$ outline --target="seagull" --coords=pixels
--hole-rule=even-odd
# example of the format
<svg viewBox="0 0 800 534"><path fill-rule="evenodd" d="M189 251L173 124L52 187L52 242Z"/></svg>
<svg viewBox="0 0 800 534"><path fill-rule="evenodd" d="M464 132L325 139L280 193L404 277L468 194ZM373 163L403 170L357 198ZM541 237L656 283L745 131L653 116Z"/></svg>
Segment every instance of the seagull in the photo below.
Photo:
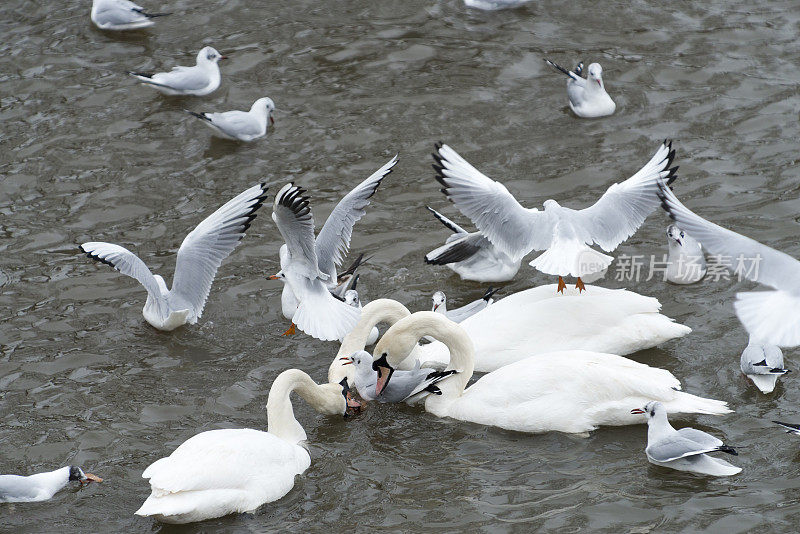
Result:
<svg viewBox="0 0 800 534"><path fill-rule="evenodd" d="M211 46L205 46L197 55L196 65L192 67L176 66L170 72L150 73L129 71L128 73L142 82L167 95L185 95L202 96L212 93L220 86L221 77L217 61L227 59Z"/></svg>
<svg viewBox="0 0 800 534"><path fill-rule="evenodd" d="M168 15L172 13L147 13L144 8L128 0L93 0L91 12L91 21L99 28L105 30L128 30L139 29L153 26L155 22L151 19Z"/></svg>
<svg viewBox="0 0 800 534"><path fill-rule="evenodd" d="M529 2L532 0L464 0L465 7L491 11L505 9L516 8Z"/></svg>
<svg viewBox="0 0 800 534"><path fill-rule="evenodd" d="M774 288L770 291L754 291L737 293L734 307L738 318L750 336L762 343L784 347L800 346L800 262L788 255L744 236L705 220L685 207L665 184L660 184L659 196L664 208L678 225L697 239L709 253L730 260L731 265L727 267L744 278Z"/></svg>
<svg viewBox="0 0 800 534"><path fill-rule="evenodd" d="M613 184L595 204L582 210L574 210L560 205L554 200L544 201L544 211L524 208L500 182L493 181L472 166L447 145L437 144L434 152L436 179L445 187L441 190L477 227L496 247L517 261L533 250L545 250L529 264L547 274L560 276L557 291L563 292L566 286L561 275L570 275L578 278L576 286L581 292L585 287L580 277L600 273L610 265L613 257L591 249L589 245L596 244L609 253L635 232L647 217L658 205L659 178L669 183L675 180L677 167L670 168L675 154L670 142L665 140L650 161L630 178L618 184Z"/></svg>
<svg viewBox="0 0 800 534"><path fill-rule="evenodd" d="M309 198L303 194L307 191L289 182L276 195L272 217L285 241L279 251L281 270L267 279L284 281L284 287L281 298L283 312L293 323L284 335L295 334L295 325L310 336L323 340L340 340L355 326L359 316L358 310L346 305L341 296L329 292L337 287L337 266L341 265L344 255L348 252L354 224L366 214L365 209L384 177L390 173L397 161L395 157L348 193L333 210L315 240L314 233L314 220L309 207Z"/></svg>
<svg viewBox="0 0 800 534"><path fill-rule="evenodd" d="M198 113L186 110L190 114L200 119L215 132L216 136L226 139L249 142L264 136L267 132L268 120L274 125L274 120L271 113L275 108L274 102L268 97L258 99L254 102L249 112L236 110L219 113Z"/></svg>
<svg viewBox="0 0 800 534"><path fill-rule="evenodd" d="M740 366L742 371L756 386L763 393L772 393L779 377L789 372L784 366L783 354L780 348L774 345L766 344L752 338L752 335L740 358Z"/></svg>
<svg viewBox="0 0 800 534"><path fill-rule="evenodd" d="M445 244L429 252L425 257L425 263L436 265L445 265L460 276L464 280L470 280L480 282L499 282L508 281L514 278L520 268L521 260L514 261L490 242L481 232L470 233L434 209L427 207L430 212L446 227L453 231L452 235L448 237Z"/></svg>
<svg viewBox="0 0 800 534"><path fill-rule="evenodd" d="M588 66L588 78L582 78L583 62L579 63L575 70L571 72L545 58L546 63L564 74L568 76L567 85L567 93L570 107L577 116L584 118L596 118L610 115L614 113L616 106L614 102L605 90L602 75L602 66L598 63L593 63Z"/></svg>
<svg viewBox="0 0 800 534"><path fill-rule="evenodd" d="M646 404L643 408L631 410L631 414L646 414L648 426L648 439L645 451L650 463L672 469L714 476L729 476L739 473L742 469L723 460L706 455L712 452L724 452L735 456L739 454L731 447L724 445L722 441L703 431L688 427L677 430L670 425L665 408L660 402L653 401Z"/></svg>
<svg viewBox="0 0 800 534"><path fill-rule="evenodd" d="M407 401L416 395L423 392L441 395L441 390L434 384L458 372L456 370L438 371L428 368L421 368L421 363L417 361L413 370L404 371L400 370L395 370L392 376L392 380L376 398L375 394L378 374L372 367L373 358L368 352L361 350L348 357L340 358L346 365L353 364L356 370L355 379L355 385L361 397L368 401L377 400L382 403L395 403ZM418 401L419 397L411 402Z"/></svg>
<svg viewBox="0 0 800 534"><path fill-rule="evenodd" d="M490 305L494 301L493 296L499 289L494 289L490 286L482 298L469 303L462 307L451 310L447 310L446 299L446 294L442 291L436 291L432 297L433 305L431 311L443 314L449 319L455 323L459 323L481 311Z"/></svg>
<svg viewBox="0 0 800 534"><path fill-rule="evenodd" d="M221 263L234 249L245 234L265 198L267 186L262 183L246 190L225 204L205 219L186 236L178 250L172 288L168 289L164 279L159 275L154 275L140 258L128 250L118 245L104 242L89 242L81 244L79 249L93 259L109 265L120 272L139 281L147 291L148 295L143 311L145 320L159 330L171 331L185 324L195 324L201 316L216 273Z"/></svg>
<svg viewBox="0 0 800 534"><path fill-rule="evenodd" d="M35 474L30 476L8 475L0 475L0 502L35 502L48 500L71 481L78 481L82 487L94 481L100 483L103 479L90 473L85 473L81 468L73 466L66 466L54 471Z"/></svg>
<svg viewBox="0 0 800 534"><path fill-rule="evenodd" d="M700 243L683 230L675 225L670 225L667 229L668 247L669 253L665 275L666 280L675 284L685 285L699 282L705 275L707 271L706 261Z"/></svg>
<svg viewBox="0 0 800 534"><path fill-rule="evenodd" d="M349 288L344 292L344 302L350 306L356 308L360 311L362 308L362 304L359 298L358 292L356 288L359 277L357 273L348 284ZM377 326L373 326L367 338L365 345L373 345L377 340L380 334ZM338 341L343 342L344 337Z"/></svg>

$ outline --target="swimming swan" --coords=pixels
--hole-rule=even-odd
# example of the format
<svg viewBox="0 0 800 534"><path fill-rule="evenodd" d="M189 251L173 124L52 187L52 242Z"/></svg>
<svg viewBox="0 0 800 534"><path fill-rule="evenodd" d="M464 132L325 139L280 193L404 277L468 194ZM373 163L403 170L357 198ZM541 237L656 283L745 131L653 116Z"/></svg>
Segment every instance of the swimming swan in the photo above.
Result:
<svg viewBox="0 0 800 534"><path fill-rule="evenodd" d="M670 413L730 414L725 402L703 398L679 391L680 383L669 371L651 367L616 355L576 350L539 354L506 366L483 376L465 390L474 368L474 346L465 330L440 314L425 311L416 313L399 321L388 330L375 347L373 366L379 373L375 394L380 394L390 381L396 365L404 360L423 336L431 336L448 345L452 360L448 368L459 372L437 383L442 395L430 395L424 400L425 409L434 415L530 433L557 431L568 433L586 433L604 425L618 426L643 423L642 419L630 413L632 409L652 400L659 400Z"/></svg>

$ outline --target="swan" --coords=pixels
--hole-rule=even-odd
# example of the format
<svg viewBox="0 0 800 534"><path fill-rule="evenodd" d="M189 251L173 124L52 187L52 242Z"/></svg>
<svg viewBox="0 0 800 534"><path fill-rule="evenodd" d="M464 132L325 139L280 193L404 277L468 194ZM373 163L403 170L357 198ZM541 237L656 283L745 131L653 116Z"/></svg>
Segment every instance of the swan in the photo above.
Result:
<svg viewBox="0 0 800 534"><path fill-rule="evenodd" d="M189 523L219 517L233 513L252 512L262 504L280 499L292 489L296 475L303 473L311 464L309 452L300 444L308 438L303 428L294 416L290 395L294 390L318 412L330 415L345 415L349 408L359 408L358 402L350 398L347 382L317 385L306 373L297 369L290 369L280 373L271 386L267 403L267 432L250 429L224 429L202 432L182 443L170 456L157 460L143 472L142 477L150 480L151 494L135 514L150 517L165 523Z"/></svg>
<svg viewBox="0 0 800 534"><path fill-rule="evenodd" d="M82 487L94 481L100 483L103 479L90 473L85 473L81 468L74 466L66 466L53 471L40 473L27 476L11 475L0 475L0 502L36 502L48 500L71 481L78 481Z"/></svg>
<svg viewBox="0 0 800 534"><path fill-rule="evenodd" d="M488 372L539 353L574 349L624 355L655 346L672 339L687 335L692 330L659 313L661 306L657 299L622 289L609 289L587 284L581 296L576 289L566 288L564 294L556 293L554 283L511 294L460 323L475 345L475 371ZM447 347L439 341L415 348L414 356L421 361L446 363L450 360Z"/></svg>
<svg viewBox="0 0 800 534"><path fill-rule="evenodd" d="M468 388L467 384L474 371L474 346L466 331L459 325L434 312L422 311L397 321L378 342L373 352L373 368L379 372L375 393L379 396L390 382L396 365L406 359L423 335L434 337L447 345L451 355L450 368L459 372L437 383L442 395L428 395L424 401L425 410L439 417L446 417L518 431L532 433L555 431L584 434L601 426L616 426L642 423L642 419L631 413L632 407L641 406L651 400L659 400L669 413L699 413L716 415L730 413L726 402L703 398L680 391L680 382L667 370L651 367L616 355L576 350L537 354L484 375Z"/></svg>

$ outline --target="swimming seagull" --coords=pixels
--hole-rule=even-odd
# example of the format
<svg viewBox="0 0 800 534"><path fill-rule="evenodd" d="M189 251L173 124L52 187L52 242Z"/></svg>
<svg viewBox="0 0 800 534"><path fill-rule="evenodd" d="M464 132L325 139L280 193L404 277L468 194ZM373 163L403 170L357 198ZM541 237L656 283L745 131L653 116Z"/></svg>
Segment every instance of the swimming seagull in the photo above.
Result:
<svg viewBox="0 0 800 534"><path fill-rule="evenodd" d="M750 336L763 343L784 347L800 346L800 262L786 254L706 220L686 208L666 185L661 184L659 195L664 208L678 225L695 237L710 254L730 259L731 265L725 266L748 280L773 287L772 291L737 292L734 308L739 319Z"/></svg>
<svg viewBox="0 0 800 534"><path fill-rule="evenodd" d="M200 119L220 137L227 139L248 142L264 136L267 132L268 122L275 124L271 113L275 108L274 102L270 98L264 97L255 101L248 112L236 110L218 113L198 113L186 110L190 114Z"/></svg>
<svg viewBox="0 0 800 534"><path fill-rule="evenodd" d="M740 366L742 371L756 386L762 393L771 393L775 389L777 378L789 372L784 366L783 354L780 348L776 346L760 342L751 336L747 346L740 357Z"/></svg>
<svg viewBox="0 0 800 534"><path fill-rule="evenodd" d="M314 233L314 221L309 207L309 197L304 196L306 190L289 183L280 190L276 196L272 217L285 241L279 251L281 271L267 278L284 281L284 286L281 298L283 314L292 320L292 325L283 335L295 334L295 324L308 334L321 340L338 340L348 333L358 320L358 311L344 303L336 290L338 277L336 267L340 265L348 251L354 225L364 216L370 199L386 175L390 173L397 160L396 156L348 193L333 210L315 240ZM337 293L330 298L340 301L343 306L336 306L319 291L320 287ZM307 295L324 306L314 311L311 300L304 305L302 295ZM339 315L330 312L343 307L346 311ZM303 325L297 322L296 318L302 319ZM302 308L302 315L296 317Z"/></svg>
<svg viewBox="0 0 800 534"><path fill-rule="evenodd" d="M169 15L172 13L147 13L144 8L128 0L93 0L91 12L91 21L99 28L105 30L129 30L145 28L151 26L155 23L152 19L163 16Z"/></svg>
<svg viewBox="0 0 800 534"><path fill-rule="evenodd" d="M159 275L154 275L140 258L128 250L118 245L102 242L86 242L79 248L91 258L109 265L120 272L139 281L147 291L148 295L143 311L144 319L157 329L169 331L185 324L195 324L201 316L216 273L223 260L233 251L245 234L266 196L267 184L260 184L246 190L225 204L201 222L186 237L178 250L172 288L168 289L164 279Z"/></svg>
<svg viewBox="0 0 800 534"><path fill-rule="evenodd" d="M357 274L351 278L348 284L348 288L344 293L344 302L350 306L356 308L360 311L362 308L362 304L358 292L356 288L359 277L359 275ZM377 340L380 334L377 326L373 326L364 345L373 345ZM343 343L344 337L339 341Z"/></svg>
<svg viewBox="0 0 800 534"><path fill-rule="evenodd" d="M687 233L675 225L669 225L666 232L669 252L667 266L664 279L675 284L685 285L700 282L707 272L707 265L700 243Z"/></svg>
<svg viewBox="0 0 800 534"><path fill-rule="evenodd" d="M578 277L576 288L582 291L585 287L580 277L600 273L610 265L613 257L593 250L588 246L596 244L609 253L636 231L645 219L658 205L659 178L669 183L675 180L678 167L669 168L676 154L666 139L648 163L627 180L612 185L595 204L580 211L560 206L555 200L544 201L544 211L524 208L501 183L490 179L471 165L447 145L437 144L434 152L436 179L445 187L441 190L456 206L499 249L510 256L513 261L518 261L532 250L545 250L529 264L546 274L559 275L558 291L564 292L565 285L562 276L567 275Z"/></svg>
<svg viewBox="0 0 800 534"><path fill-rule="evenodd" d="M362 398L369 401L376 400L383 403L394 403L407 401L419 393L431 393L441 395L441 390L434 384L458 372L456 370L438 371L428 368L421 368L419 360L412 371L395 370L392 375L392 380L376 398L375 394L378 374L372 367L372 355L365 351L361 350L348 357L340 358L346 365L353 364L356 370L355 379L355 386ZM416 402L419 396L411 401Z"/></svg>
<svg viewBox="0 0 800 534"><path fill-rule="evenodd" d="M494 301L492 297L499 289L494 289L490 286L482 298L469 303L459 308L448 310L446 302L446 294L442 291L436 291L432 297L433 306L431 311L443 314L449 319L455 323L459 323L481 311L487 307Z"/></svg>
<svg viewBox="0 0 800 534"><path fill-rule="evenodd" d="M167 95L184 95L203 96L211 93L219 87L221 80L218 61L228 59L212 47L206 46L198 52L195 66L190 67L182 66L175 66L170 72L150 73L129 71L128 73L145 84Z"/></svg>
<svg viewBox="0 0 800 534"><path fill-rule="evenodd" d="M631 414L646 414L648 426L648 438L645 452L650 463L672 469L714 476L729 476L739 473L742 469L720 459L710 456L706 453L723 452L733 455L739 455L734 449L708 433L688 427L677 430L670 425L665 408L660 402L653 401L646 404L643 408L631 410Z"/></svg>
<svg viewBox="0 0 800 534"><path fill-rule="evenodd" d="M594 62L588 66L588 78L582 78L583 62L579 63L574 71L569 71L545 58L546 63L564 74L568 76L567 85L567 93L569 101L569 106L576 115L583 118L596 118L610 115L614 113L616 105L606 91L602 77L602 68L600 64Z"/></svg>
<svg viewBox="0 0 800 534"><path fill-rule="evenodd" d="M57 492L64 487L71 481L78 481L82 487L92 482L102 482L103 479L90 473L85 473L81 468L73 466L66 466L51 472L40 473L28 476L10 475L0 475L0 502L35 502L49 500Z"/></svg>
<svg viewBox="0 0 800 534"><path fill-rule="evenodd" d="M520 267L521 260L514 261L490 242L481 232L470 233L434 209L427 207L430 212L446 227L455 232L447 238L445 244L429 252L425 257L425 263L436 265L445 265L460 276L464 280L470 280L480 282L501 282L513 279Z"/></svg>

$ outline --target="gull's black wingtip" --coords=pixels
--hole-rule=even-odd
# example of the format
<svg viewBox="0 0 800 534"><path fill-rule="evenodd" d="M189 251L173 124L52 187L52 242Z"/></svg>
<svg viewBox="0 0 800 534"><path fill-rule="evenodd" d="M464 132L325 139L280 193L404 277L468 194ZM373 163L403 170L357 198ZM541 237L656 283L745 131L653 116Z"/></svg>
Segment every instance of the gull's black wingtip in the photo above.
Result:
<svg viewBox="0 0 800 534"><path fill-rule="evenodd" d="M720 446L719 446L717 450L718 450L734 456L738 456L738 452L732 447L724 445Z"/></svg>

